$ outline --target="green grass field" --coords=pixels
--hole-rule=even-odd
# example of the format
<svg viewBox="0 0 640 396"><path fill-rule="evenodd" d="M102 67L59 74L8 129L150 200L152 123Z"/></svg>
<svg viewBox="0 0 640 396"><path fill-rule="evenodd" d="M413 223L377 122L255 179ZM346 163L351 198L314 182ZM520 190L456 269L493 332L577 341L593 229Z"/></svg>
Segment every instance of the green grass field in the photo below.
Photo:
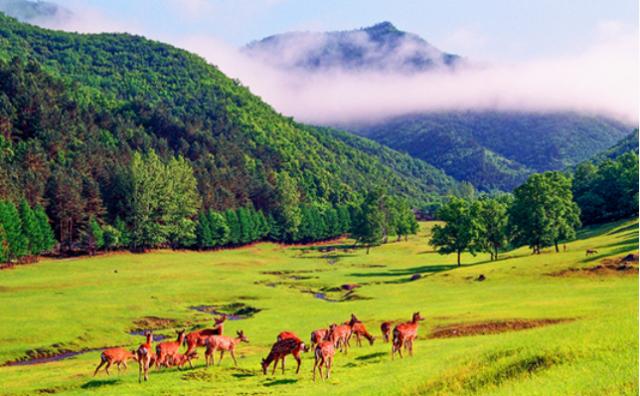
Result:
<svg viewBox="0 0 640 396"><path fill-rule="evenodd" d="M204 369L203 349L194 369L152 370L149 383L137 383L137 364L132 362L127 373L91 376L101 354L98 350L43 364L0 367L0 393L5 394L166 394L259 395L270 394L491 394L585 395L638 394L638 271L573 271L551 276L569 268L593 268L604 259L638 252L638 222L623 222L583 230L577 241L567 244L567 252L546 252L534 257L524 248L503 254L502 260L491 263L486 255L464 256L462 268L455 268L455 256L439 256L425 243L431 224L423 223L420 236L374 248L368 256L363 250L323 253L308 247L287 247L267 243L230 250L203 253L161 251L140 255L122 253L90 258L55 260L0 271L0 363L23 359L31 349L47 353L64 350L76 351L118 345L137 346L144 338L128 334L136 320L150 316L174 320L172 327L155 331L173 337L177 328L212 324L212 316L190 308L200 305L251 307L261 310L250 318L226 322L226 335L243 328L251 343L239 345L238 369L227 356L220 366ZM263 376L259 364L282 329L294 331L307 341L311 330L347 320L353 311L379 339L373 346L352 347L347 356L337 353L331 380L324 382L311 382L312 353L304 354L300 375L294 375L295 360L287 358L287 373ZM427 318L420 327L415 356L391 360L390 345L380 342L379 324L384 320L406 321L415 310ZM430 336L439 327L459 328L461 324L514 320L563 319L567 321L525 330L444 338ZM352 300L340 301L346 293L333 290L345 283L359 283ZM598 249L598 255L585 257L587 247ZM322 300L313 295L321 292L334 302ZM423 274L419 280L408 281L415 272ZM476 281L480 273L487 279Z"/></svg>

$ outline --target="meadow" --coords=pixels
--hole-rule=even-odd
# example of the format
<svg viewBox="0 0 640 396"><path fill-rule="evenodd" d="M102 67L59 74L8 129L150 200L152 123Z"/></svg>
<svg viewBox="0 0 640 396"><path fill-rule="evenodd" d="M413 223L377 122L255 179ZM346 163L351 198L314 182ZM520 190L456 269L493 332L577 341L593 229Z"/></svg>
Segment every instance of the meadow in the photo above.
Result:
<svg viewBox="0 0 640 396"><path fill-rule="evenodd" d="M267 243L219 251L202 252L161 250L144 254L114 253L91 257L52 259L0 271L0 394L38 394L195 394L227 395L310 394L408 395L413 394L569 395L638 394L638 288L637 263L625 270L596 266L638 251L638 221L627 221L583 229L565 251L532 255L526 247L505 253L494 263L485 255L464 255L462 268L455 265L455 256L439 256L426 242L433 223L422 223L419 235L373 248L368 256L363 249L346 248L327 251L326 246L348 246L352 241L340 240L317 246L289 246ZM134 347L143 342L143 336L129 333L155 326L154 333L174 338L176 329L210 326L214 317L202 307L238 315L225 323L225 334L233 335L242 328L251 342L239 344L237 369L227 355L220 366L205 368L202 348L193 368L152 370L149 382L138 384L137 364L131 362L127 372L92 375L103 347L120 345ZM377 338L375 345L352 346L347 355L337 352L331 379L312 383L313 353L304 353L300 374L294 374L295 361L288 357L286 374L263 375L259 364L281 330L294 331L306 341L312 330L348 320L354 312ZM406 321L417 310L427 319L421 323L413 357L390 359L391 346L381 341L379 326L383 320ZM27 358L84 350L90 351L42 364L6 365ZM352 292L341 289L344 284L358 284ZM596 255L585 256L585 249L599 250Z"/></svg>

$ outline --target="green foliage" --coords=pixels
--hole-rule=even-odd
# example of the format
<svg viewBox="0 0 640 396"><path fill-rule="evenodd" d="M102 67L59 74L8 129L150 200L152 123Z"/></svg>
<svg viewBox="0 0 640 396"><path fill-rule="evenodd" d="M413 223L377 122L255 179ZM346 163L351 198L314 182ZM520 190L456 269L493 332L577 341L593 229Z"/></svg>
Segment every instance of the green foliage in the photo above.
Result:
<svg viewBox="0 0 640 396"><path fill-rule="evenodd" d="M296 187L294 180L285 172L277 173L276 182L276 192L277 196L276 200L278 204L274 210L274 218L281 226L281 235L284 239L293 240L302 221L302 215L300 207L299 193Z"/></svg>
<svg viewBox="0 0 640 396"><path fill-rule="evenodd" d="M438 218L446 223L443 225L438 225L434 226L431 238L430 243L437 248L438 253L444 254L457 253L457 266L461 265L460 257L463 252L468 250L472 255L476 254L477 245L475 242L478 238L480 230L472 202L459 198L451 197L448 203L442 206L437 213Z"/></svg>
<svg viewBox="0 0 640 396"><path fill-rule="evenodd" d="M509 242L508 225L508 211L512 200L510 195L503 195L498 197L483 197L475 202L473 208L474 214L478 228L477 238L474 242L478 251L489 253L492 260L497 260L500 249L505 249Z"/></svg>
<svg viewBox="0 0 640 396"><path fill-rule="evenodd" d="M542 248L555 245L557 252L559 240L569 240L575 237L575 229L580 226L580 210L578 206L573 200L573 195L571 189L571 179L559 172L546 172L542 174L534 174L521 186L514 191L514 201L509 211L509 226L515 243L519 245L526 244L536 253L540 253Z"/></svg>
<svg viewBox="0 0 640 396"><path fill-rule="evenodd" d="M115 227L108 224L102 225L103 241L103 246L105 250L115 250L124 247L122 240L122 236L119 230Z"/></svg>
<svg viewBox="0 0 640 396"><path fill-rule="evenodd" d="M34 211L35 216L38 226L39 230L38 235L38 245L40 249L39 253L44 253L49 252L53 249L56 244L55 236L48 217L44 209L41 205L36 205Z"/></svg>
<svg viewBox="0 0 640 396"><path fill-rule="evenodd" d="M41 229L33 210L25 199L21 199L18 209L22 228L22 233L27 242L27 254L31 256L36 256L45 249L41 244L43 238L41 235Z"/></svg>
<svg viewBox="0 0 640 396"><path fill-rule="evenodd" d="M379 245L382 241L384 231L386 226L384 209L385 203L385 196L381 190L377 189L369 192L365 197L361 205L354 211L354 215L352 219L352 228L351 235L357 242L366 246L368 255L371 246Z"/></svg>
<svg viewBox="0 0 640 396"><path fill-rule="evenodd" d="M119 247L129 247L131 242L130 237L129 231L125 222L119 217L116 217L114 224L114 228L118 231L119 237Z"/></svg>
<svg viewBox="0 0 640 396"><path fill-rule="evenodd" d="M7 263L21 258L29 253L28 239L24 234L20 216L14 204L8 201L0 201L0 224L3 228L4 240L4 251L3 255Z"/></svg>
<svg viewBox="0 0 640 396"><path fill-rule="evenodd" d="M228 243L230 234L230 229L228 225L224 216L220 213L209 210L207 216L208 221L211 234L211 243L212 247L222 246Z"/></svg>
<svg viewBox="0 0 640 396"><path fill-rule="evenodd" d="M576 167L573 174L572 192L581 211L581 219L583 224L592 224L622 219L637 215L638 211L638 155L632 150L613 159L606 159L596 164L589 162L584 162Z"/></svg>
<svg viewBox="0 0 640 396"><path fill-rule="evenodd" d="M226 223L229 229L229 233L228 240L231 244L237 244L241 243L242 237L241 225L238 217L236 211L231 209L227 209L224 213Z"/></svg>
<svg viewBox="0 0 640 396"><path fill-rule="evenodd" d="M88 223L87 229L82 231L82 243L84 248L90 255L94 255L98 250L102 249L105 245L104 233L103 229L98 222L93 216Z"/></svg>

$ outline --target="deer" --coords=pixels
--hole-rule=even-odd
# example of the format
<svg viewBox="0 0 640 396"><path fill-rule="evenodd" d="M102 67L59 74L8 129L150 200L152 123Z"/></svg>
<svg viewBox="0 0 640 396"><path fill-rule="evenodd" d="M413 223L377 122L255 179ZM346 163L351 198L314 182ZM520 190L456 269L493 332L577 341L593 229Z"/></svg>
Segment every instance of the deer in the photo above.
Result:
<svg viewBox="0 0 640 396"><path fill-rule="evenodd" d="M312 347L313 346L318 344L321 342L330 340L329 339L329 330L325 328L321 328L323 329L318 329L312 332L310 338L310 342Z"/></svg>
<svg viewBox="0 0 640 396"><path fill-rule="evenodd" d="M193 352L197 347L202 346L206 346L206 341L210 336L217 335L223 335L223 324L226 319L226 315L214 319L214 327L212 328L203 329L196 331L190 333L186 335L185 341L187 345L187 350L186 354Z"/></svg>
<svg viewBox="0 0 640 396"><path fill-rule="evenodd" d="M419 322L424 320L424 318L420 316L420 312L415 312L412 317L411 321L396 325L393 331L392 360L396 351L402 359L402 347L407 348L411 357L413 354L413 342L417 336L417 333Z"/></svg>
<svg viewBox="0 0 640 396"><path fill-rule="evenodd" d="M387 343L390 341L390 335L392 327L392 322L388 321L386 321L381 324L380 328L382 333L384 342Z"/></svg>
<svg viewBox="0 0 640 396"><path fill-rule="evenodd" d="M351 327L349 324L345 324L337 325L335 323L330 326L329 331L329 339L334 343L334 347L338 348L339 346L341 352L347 353L348 348L349 344L349 339L351 335Z"/></svg>
<svg viewBox="0 0 640 396"><path fill-rule="evenodd" d="M136 355L139 367L139 383L142 382L142 378L144 375L144 381L148 381L148 374L149 368L151 364L156 361L156 357L153 352L152 345L153 338L152 337L152 332L146 332L146 342L140 345L136 350Z"/></svg>
<svg viewBox="0 0 640 396"><path fill-rule="evenodd" d="M598 254L598 251L595 249L587 249L586 252L586 256L588 256L594 254Z"/></svg>
<svg viewBox="0 0 640 396"><path fill-rule="evenodd" d="M355 335L356 339L356 343L358 346L362 346L361 341L361 337L365 338L369 341L370 345L374 345L375 337L369 333L366 329L365 325L361 322L355 322L351 327L351 334Z"/></svg>
<svg viewBox="0 0 640 396"><path fill-rule="evenodd" d="M104 369L108 376L110 375L109 370L112 364L116 364L119 372L122 364L125 371L127 368L127 361L131 359L137 360L136 351L132 350L130 351L120 347L106 349L100 354L101 361L95 370L93 376L95 377L98 372L102 366L106 364L106 366Z"/></svg>
<svg viewBox="0 0 640 396"><path fill-rule="evenodd" d="M220 365L225 351L229 351L236 367L237 367L237 362L235 356L235 346L241 342L249 342L248 338L244 334L242 330L236 332L237 336L236 338L225 336L211 336L207 339L205 357L207 368L209 365L209 360L213 366L214 364L214 355L217 350L220 350L219 366Z"/></svg>
<svg viewBox="0 0 640 396"><path fill-rule="evenodd" d="M279 333L277 337L277 341L281 341L285 339L295 339L300 340L298 336L293 332L288 331L284 331L280 333Z"/></svg>
<svg viewBox="0 0 640 396"><path fill-rule="evenodd" d="M301 363L300 351L307 351L308 347L299 339L295 338L289 338L280 340L274 343L267 357L262 359L261 363L263 374L267 375L267 369L272 362L274 362L272 375L274 375L279 360L281 360L282 370L283 375L285 371L285 359L288 354L292 354L297 362L296 374L298 375Z"/></svg>
<svg viewBox="0 0 640 396"><path fill-rule="evenodd" d="M315 358L313 372L313 380L315 383L316 377L316 367L320 374L321 379L325 379L322 374L322 366L324 365L326 368L326 379L329 379L331 367L333 362L335 351L334 344L330 341L322 341L316 345L314 353Z"/></svg>
<svg viewBox="0 0 640 396"><path fill-rule="evenodd" d="M158 367L163 366L168 367L170 363L173 358L178 352L180 347L183 343L185 338L185 329L177 332L178 336L176 341L171 341L159 343L156 347L156 359L155 366ZM187 354L192 353L188 352Z"/></svg>
<svg viewBox="0 0 640 396"><path fill-rule="evenodd" d="M193 351L193 352L183 354L177 353L174 355L171 364L174 365L179 368L179 369L184 367L184 365L188 362L191 366L191 360L197 358L197 352Z"/></svg>

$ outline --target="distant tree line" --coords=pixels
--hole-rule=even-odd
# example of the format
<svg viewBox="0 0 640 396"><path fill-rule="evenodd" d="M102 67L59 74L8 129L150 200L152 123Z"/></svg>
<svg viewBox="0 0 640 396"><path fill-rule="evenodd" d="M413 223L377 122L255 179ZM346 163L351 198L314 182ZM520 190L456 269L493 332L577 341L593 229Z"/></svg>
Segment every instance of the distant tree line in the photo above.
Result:
<svg viewBox="0 0 640 396"><path fill-rule="evenodd" d="M40 255L51 251L56 243L53 231L50 225L49 220L42 206L38 205L33 208L28 204L26 200L22 200L17 207L11 202L0 200L0 262L6 262L31 260L35 260Z"/></svg>
<svg viewBox="0 0 640 396"><path fill-rule="evenodd" d="M638 214L638 155L634 152L628 152L614 159L609 159L597 164L587 162L578 166L573 173L566 174L557 171L534 174L511 194L488 195L467 199L452 197L436 211L436 217L446 223L433 228L430 243L442 254L456 253L459 266L461 254L466 251L474 255L481 252L490 254L492 260L498 259L499 252L508 248L526 245L537 255L546 247L554 247L556 252L560 251L559 243L575 239L576 229L582 225L629 218Z"/></svg>

